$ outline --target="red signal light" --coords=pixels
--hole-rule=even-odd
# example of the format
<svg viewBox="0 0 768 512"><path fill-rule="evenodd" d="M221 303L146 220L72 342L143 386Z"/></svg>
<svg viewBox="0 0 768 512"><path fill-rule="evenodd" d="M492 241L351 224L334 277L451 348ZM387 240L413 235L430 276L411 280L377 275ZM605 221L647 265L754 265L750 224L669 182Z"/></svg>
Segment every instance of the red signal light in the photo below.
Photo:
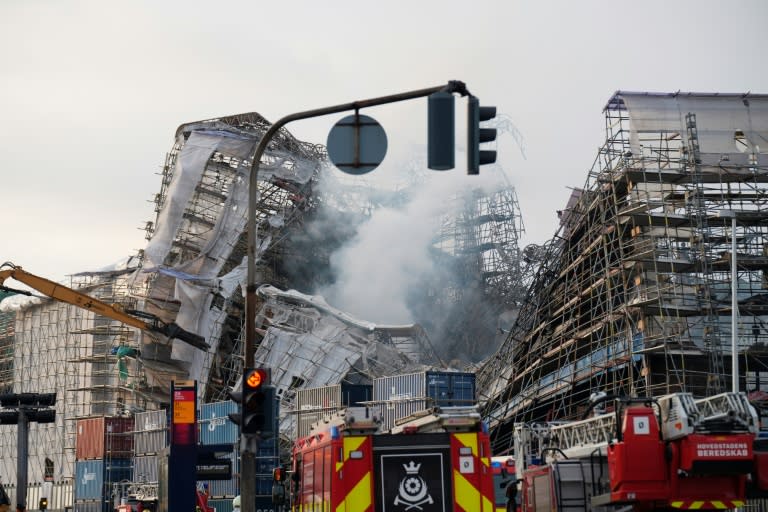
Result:
<svg viewBox="0 0 768 512"><path fill-rule="evenodd" d="M267 379L266 371L262 369L254 369L249 372L245 377L244 382L245 386L251 389L256 389L264 385Z"/></svg>

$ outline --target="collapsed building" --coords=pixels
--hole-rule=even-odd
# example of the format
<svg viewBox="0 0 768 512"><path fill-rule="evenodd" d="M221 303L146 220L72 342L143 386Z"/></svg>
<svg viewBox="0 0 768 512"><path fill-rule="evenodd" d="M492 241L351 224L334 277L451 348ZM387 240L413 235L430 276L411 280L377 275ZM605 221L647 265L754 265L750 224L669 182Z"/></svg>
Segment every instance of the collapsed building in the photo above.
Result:
<svg viewBox="0 0 768 512"><path fill-rule="evenodd" d="M737 358L739 390L757 393L768 391L768 291L768 209L766 152L768 148L768 96L749 94L665 94L616 92L605 107L606 138L583 188L575 190L560 215L560 227L552 240L543 247L542 258L511 332L498 352L485 363L478 377L478 388L484 392L484 410L492 429L495 454L512 450L512 424L519 422L580 418L594 393L644 397L684 391L703 396L731 390L733 356Z"/></svg>
<svg viewBox="0 0 768 512"><path fill-rule="evenodd" d="M77 420L96 417L123 417L168 407L171 380L197 380L199 398L205 403L228 400L228 391L236 387L243 370L244 298L248 177L255 145L270 125L259 114L251 113L182 124L162 168L160 189L154 198L156 219L146 223L147 245L142 251L104 270L84 272L71 276L68 286L126 310L139 310L204 337L211 349L206 350L129 327L76 306L45 298L19 300L18 294L3 301L0 318L0 389L7 392L57 392L55 423L30 426L28 502L37 502L40 482L55 483L49 499L52 509L72 502ZM436 223L440 227L429 242L433 263L450 270L416 283L412 301L422 304L411 323L385 324L356 319L313 294L334 281L330 255L350 241L378 207L396 208L408 199L407 187L385 193L357 180L320 189L321 177L326 180L324 147L298 141L283 128L271 142L261 161L258 185L256 266L259 282L269 284L260 288L256 364L271 366L281 399L281 411L291 412L296 389L345 382L370 382L372 378L429 367L445 367L456 354L461 361L476 361L499 346L499 321L508 323L521 300L518 279L522 272L518 242L523 225L513 187L503 183L496 189L452 196ZM0 447L6 455L0 462L4 482L16 481L16 426L0 427Z"/></svg>

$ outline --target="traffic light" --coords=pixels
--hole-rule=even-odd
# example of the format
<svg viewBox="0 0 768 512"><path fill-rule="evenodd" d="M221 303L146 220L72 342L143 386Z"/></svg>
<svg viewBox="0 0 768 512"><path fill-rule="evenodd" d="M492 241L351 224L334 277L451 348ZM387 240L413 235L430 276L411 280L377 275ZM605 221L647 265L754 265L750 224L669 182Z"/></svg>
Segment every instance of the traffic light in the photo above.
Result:
<svg viewBox="0 0 768 512"><path fill-rule="evenodd" d="M11 424L18 424L19 415L18 411L14 410L15 411L0 411L0 425Z"/></svg>
<svg viewBox="0 0 768 512"><path fill-rule="evenodd" d="M241 432L247 435L257 434L263 439L270 437L274 434L274 421L275 397L274 388L269 385L269 372L263 368L246 368L243 375L241 405Z"/></svg>
<svg viewBox="0 0 768 512"><path fill-rule="evenodd" d="M55 415L56 411L53 409L34 409L25 412L29 421L40 423L55 423Z"/></svg>
<svg viewBox="0 0 768 512"><path fill-rule="evenodd" d="M41 497L39 501L39 510L46 510L48 506L48 502L47 497Z"/></svg>
<svg viewBox="0 0 768 512"><path fill-rule="evenodd" d="M453 94L441 91L431 94L428 99L428 168L435 170L446 170L453 169L455 164L454 154L455 150L455 110Z"/></svg>
<svg viewBox="0 0 768 512"><path fill-rule="evenodd" d="M496 150L481 150L479 146L480 143L490 142L496 140L497 130L494 128L482 128L479 123L493 119L496 115L496 107L492 107L480 106L478 98L470 96L468 102L467 135L468 139L467 148L467 174L474 175L479 174L479 166L496 162Z"/></svg>
<svg viewBox="0 0 768 512"><path fill-rule="evenodd" d="M227 393L230 399L240 407L242 404L242 392L237 392L229 390L228 389ZM242 427L242 415L240 411L236 413L229 413L228 416L231 421L241 427Z"/></svg>

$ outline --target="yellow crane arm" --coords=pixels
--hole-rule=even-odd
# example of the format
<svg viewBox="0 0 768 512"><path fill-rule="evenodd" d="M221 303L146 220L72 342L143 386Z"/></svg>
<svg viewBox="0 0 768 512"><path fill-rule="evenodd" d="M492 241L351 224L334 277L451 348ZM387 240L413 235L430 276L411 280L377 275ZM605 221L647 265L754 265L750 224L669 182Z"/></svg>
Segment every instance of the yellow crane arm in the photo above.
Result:
<svg viewBox="0 0 768 512"><path fill-rule="evenodd" d="M4 281L10 277L24 284L53 299L79 307L134 327L147 331L163 334L171 338L177 338L203 350L207 350L209 346L202 336L186 331L174 323L166 324L154 315L134 310L122 310L85 294L44 278L37 276L22 269L22 267L7 263L8 269L0 270L0 289L18 292L29 295L29 293L22 290L15 290L4 286ZM148 322L136 317L137 315L148 320Z"/></svg>

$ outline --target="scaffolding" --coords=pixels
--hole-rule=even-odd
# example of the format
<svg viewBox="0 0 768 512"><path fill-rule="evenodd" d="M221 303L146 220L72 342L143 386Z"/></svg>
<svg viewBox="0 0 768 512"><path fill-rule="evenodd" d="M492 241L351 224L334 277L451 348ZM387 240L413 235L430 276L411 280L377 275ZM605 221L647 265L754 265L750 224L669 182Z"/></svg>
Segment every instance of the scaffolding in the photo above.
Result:
<svg viewBox="0 0 768 512"><path fill-rule="evenodd" d="M0 332L0 344L3 348L2 384L4 391L16 393L57 393L55 422L48 424L30 423L28 452L29 500L40 494L42 485L50 486L49 496L51 507L62 508L71 504L74 475L76 419L97 415L121 415L137 407L144 407L149 402L138 386L143 369L137 365L124 363L113 348L135 345L138 335L135 330L79 307L46 298L25 298L23 303L0 313L3 328ZM71 277L69 286L106 302L127 305L125 270L83 274ZM17 465L17 427L13 425L0 425L0 450L5 454L0 461L0 471L5 482L15 482ZM3 301L7 305L21 294Z"/></svg>
<svg viewBox="0 0 768 512"><path fill-rule="evenodd" d="M434 306L422 320L429 328L433 338L440 341L444 357L451 358L461 354L466 361L477 362L491 354L502 342L506 315L514 316L524 296L526 277L526 268L519 243L524 228L515 189L510 186L503 186L492 192L476 189L452 197L448 202L447 213L443 214L440 229L434 241L436 257L442 267L453 270L442 275L449 277L438 283L429 283L432 287L429 293L434 296Z"/></svg>
<svg viewBox="0 0 768 512"><path fill-rule="evenodd" d="M545 253L509 338L480 371L478 386L484 393L484 410L491 424L495 454L511 450L513 422L577 418L585 409L593 392L630 396L655 396L683 390L704 397L723 390L730 378L731 315L738 315L738 350L740 389L750 392L763 391L768 380L767 328L768 212L768 167L765 162L765 139L768 134L768 96L745 94L660 94L617 92L605 107L606 137L583 188L575 190L560 217L560 226ZM738 312L731 309L730 245L734 237L737 245ZM735 213L738 226L734 234L725 212Z"/></svg>

